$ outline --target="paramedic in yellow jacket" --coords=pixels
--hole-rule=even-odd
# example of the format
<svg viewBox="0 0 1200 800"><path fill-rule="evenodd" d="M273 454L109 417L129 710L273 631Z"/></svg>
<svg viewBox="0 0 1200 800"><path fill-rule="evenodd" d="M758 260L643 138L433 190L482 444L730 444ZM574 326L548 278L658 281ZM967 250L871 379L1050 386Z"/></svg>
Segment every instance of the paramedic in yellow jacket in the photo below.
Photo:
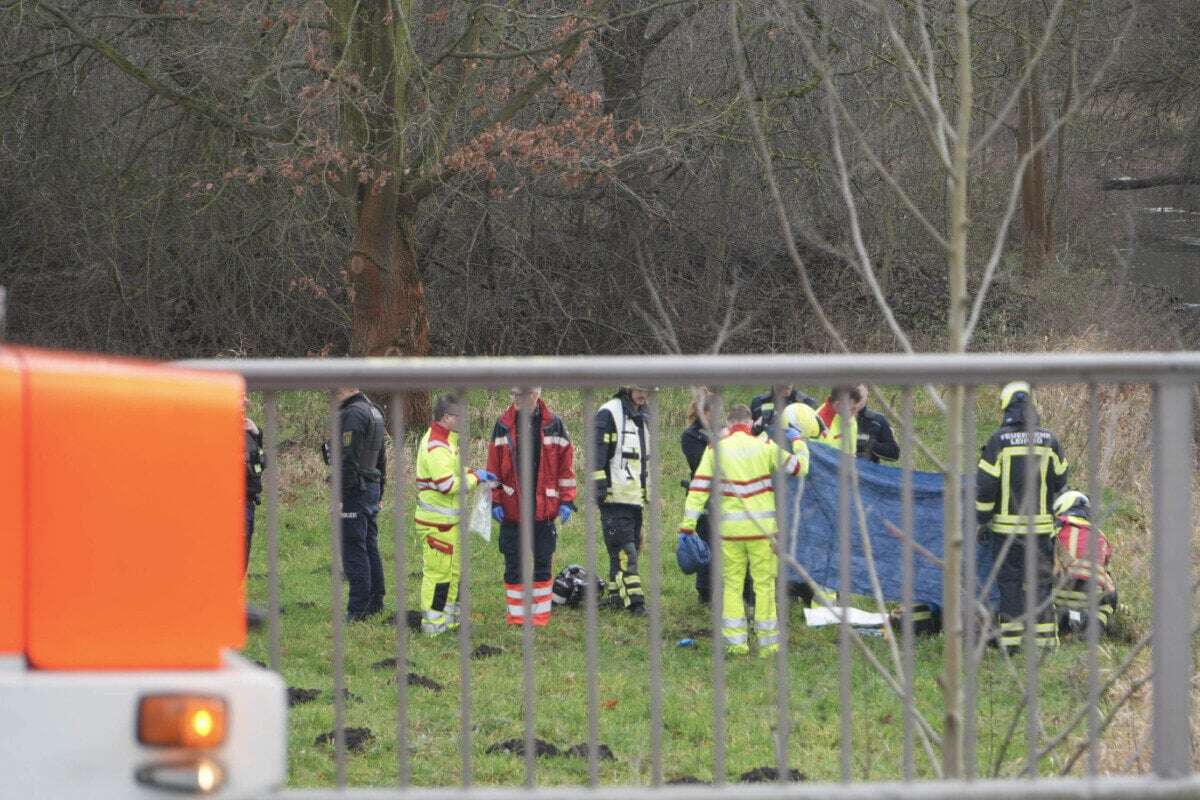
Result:
<svg viewBox="0 0 1200 800"><path fill-rule="evenodd" d="M748 564L756 596L754 627L760 656L764 657L780 648L775 602L778 561L774 546L777 529L774 472L777 465L788 475L802 475L803 468L801 460L779 448L775 443L758 439L751 432L751 413L746 405L737 405L730 410L730 426L716 445L720 450L721 492L720 535L723 566L723 635L730 654L749 653L748 623L742 598L743 578ZM713 471L714 450L711 446L705 453L689 486L681 532L691 535L709 500Z"/></svg>
<svg viewBox="0 0 1200 800"><path fill-rule="evenodd" d="M460 568L460 492L464 491L457 428L464 409L456 395L448 394L438 398L435 403L433 424L420 440L415 469L417 495L414 518L415 529L423 544L423 564L420 597L422 613L422 633L438 634L458 627L458 596ZM465 491L470 491L481 481L493 481L496 477L484 469L467 471Z"/></svg>
<svg viewBox="0 0 1200 800"><path fill-rule="evenodd" d="M852 454L856 450L858 433L857 414L865 407L867 399L860 386L835 387L817 412L824 427L820 435L821 441L841 450L845 424L841 414L843 401L849 404L849 438L852 443Z"/></svg>

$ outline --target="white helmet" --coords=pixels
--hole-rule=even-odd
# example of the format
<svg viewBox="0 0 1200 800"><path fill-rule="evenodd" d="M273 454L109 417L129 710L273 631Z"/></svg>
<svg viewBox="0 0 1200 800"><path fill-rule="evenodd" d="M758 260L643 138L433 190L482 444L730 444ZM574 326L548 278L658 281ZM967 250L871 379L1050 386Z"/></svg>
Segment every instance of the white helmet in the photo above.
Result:
<svg viewBox="0 0 1200 800"><path fill-rule="evenodd" d="M1074 507L1081 506L1086 509L1090 509L1090 502L1088 497L1082 492L1075 490L1069 490L1061 494L1054 500L1053 507L1053 511L1056 516L1060 516L1068 514Z"/></svg>

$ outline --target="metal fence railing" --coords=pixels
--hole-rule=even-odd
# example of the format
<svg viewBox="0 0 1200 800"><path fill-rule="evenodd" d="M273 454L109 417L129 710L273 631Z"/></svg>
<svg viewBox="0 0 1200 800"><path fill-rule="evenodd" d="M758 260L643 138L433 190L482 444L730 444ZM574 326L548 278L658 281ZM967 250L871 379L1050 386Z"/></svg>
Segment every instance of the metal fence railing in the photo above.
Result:
<svg viewBox="0 0 1200 800"><path fill-rule="evenodd" d="M595 389L633 383L658 387L865 383L903 387L898 423L903 437L904 600L912 597L912 542L913 396L922 387L965 387L962 481L972 496L977 446L974 413L975 387L1025 379L1035 385L1082 384L1078 416L1087 420L1089 495L1101 497L1097 476L1100 437L1099 388L1107 384L1144 384L1153 387L1153 627L1131 653L1152 649L1152 774L1099 779L1098 738L1104 712L1096 613L1086 632L1086 705L1072 725L1084 725L1089 740L1081 779L1037 778L1046 743L1036 722L1039 693L1037 647L1026 646L1024 699L1027 709L1025 780L975 780L977 672L984 646L973 624L948 624L947 635L960 635L964 644L962 746L965 782L851 783L852 655L874 656L844 620L838 646L841 784L788 784L790 708L786 614L780 614L782 648L777 658L774 719L763 718L764 730L774 729L778 784L737 789L743 797L856 797L989 798L1021 794L1031 798L1200 797L1200 783L1192 776L1193 580L1192 566L1193 394L1200 377L1200 354L1007 354L963 355L560 357L478 359L222 360L184 362L184 366L242 373L250 390L263 392L268 467L265 485L268 567L268 649L271 669L281 665L279 537L279 392L352 386L393 396L390 405L395 464L408 463L405 430L422 430L429 420L405 420L403 392L433 388L498 389L516 385L582 389L584 464L592 464ZM471 547L462 535L461 626L458 631L460 781L452 789L411 786L408 689L404 671L410 643L401 611L394 631L397 677L395 779L390 786L335 795L365 798L593 798L612 794L614 787L600 787L597 588L590 580L585 598L587 737L587 786L535 789L534 711L537 697L531 608L531 513L522 513L521 535L525 614L522 641L524 770L523 787L479 787L475 780L472 705ZM717 798L726 782L726 656L721 642L721 593L715 590L712 610L712 786L664 785L662 647L648 647L649 699L648 786L621 787L623 798ZM347 785L345 665L339 535L339 470L333 469L330 496L335 787ZM917 747L934 761L940 732L913 707L913 629L907 620L895 640L896 690L903 709L902 779L912 780ZM647 519L647 635L652 644L662 639L663 528L657 513ZM394 583L399 610L406 608L407 563L405 496L412 488L394 480ZM588 576L597 575L597 518L590 480L580 480ZM850 533L847 480L843 480L840 526L843 587L846 582ZM333 464L339 463L341 443L336 403L330 397L329 428ZM966 507L962 554L968 564L975 558L974 513ZM964 587L965 609L988 591L967 568ZM662 481L656 471L650 482L649 508L658 508ZM287 797L327 797L330 790L287 790ZM720 546L714 547L715 588L720 586ZM487 436L487 431L460 430L461 436ZM854 460L844 453L842 475ZM529 486L527 452L522 483ZM466 520L465 492L459 509Z"/></svg>

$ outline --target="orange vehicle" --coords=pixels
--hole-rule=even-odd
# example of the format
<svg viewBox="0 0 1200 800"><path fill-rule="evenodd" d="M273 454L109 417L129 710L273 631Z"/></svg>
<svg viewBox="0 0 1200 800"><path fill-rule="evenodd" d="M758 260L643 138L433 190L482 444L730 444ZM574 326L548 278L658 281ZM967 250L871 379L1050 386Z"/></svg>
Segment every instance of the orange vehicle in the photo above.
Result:
<svg viewBox="0 0 1200 800"><path fill-rule="evenodd" d="M163 797L188 792L234 798L261 796L280 786L285 778L286 700L280 676L254 666L234 652L244 644L242 378L132 361L5 347L0 348L0 703L7 729L0 744L0 797Z"/></svg>

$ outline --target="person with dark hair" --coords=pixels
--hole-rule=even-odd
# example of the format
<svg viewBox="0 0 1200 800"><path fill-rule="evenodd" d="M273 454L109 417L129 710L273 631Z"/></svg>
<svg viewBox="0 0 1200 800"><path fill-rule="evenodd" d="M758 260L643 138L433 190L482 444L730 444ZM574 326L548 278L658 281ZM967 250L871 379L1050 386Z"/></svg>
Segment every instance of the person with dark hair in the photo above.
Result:
<svg viewBox="0 0 1200 800"><path fill-rule="evenodd" d="M385 427L382 411L357 388L342 388L337 390L341 436L341 542L343 572L349 584L347 616L350 621L360 621L383 611L385 591L384 571L378 548L378 531L376 523L386 474Z"/></svg>
<svg viewBox="0 0 1200 800"><path fill-rule="evenodd" d="M878 463L882 460L895 461L899 459L900 448L888 419L883 414L867 408L868 388L866 384L858 384L856 389L861 401L861 405L856 416L857 438L857 456Z"/></svg>
<svg viewBox="0 0 1200 800"><path fill-rule="evenodd" d="M472 490L480 481L494 481L496 476L485 470L467 471L465 484L459 479L462 472L458 428L463 412L463 405L455 394L439 396L435 402L433 423L420 440L415 468L417 495L413 526L424 544L420 599L422 614L421 630L425 633L434 635L458 628L458 598L460 570L460 492Z"/></svg>
<svg viewBox="0 0 1200 800"><path fill-rule="evenodd" d="M842 447L843 434L849 438L857 447L858 429L857 414L865 405L865 397L857 386L838 386L833 389L818 410L818 416L825 427L820 437L821 441L839 449ZM849 405L849 422L848 427L842 417L842 404Z"/></svg>
<svg viewBox="0 0 1200 800"><path fill-rule="evenodd" d="M791 384L778 384L772 386L768 391L753 398L750 405L752 417L752 433L757 436L765 432L772 436L776 412L798 401L815 409L819 406L817 400L799 391Z"/></svg>
<svg viewBox="0 0 1200 800"><path fill-rule="evenodd" d="M533 584L532 589L532 625L547 626L551 617L553 584L553 557L557 541L556 522L566 525L575 509L576 481L573 466L574 451L563 422L542 399L540 387L514 387L511 392L512 404L495 423L488 452L487 469L496 475L497 484L492 491L492 515L500 524L499 548L505 559L504 583L508 625L519 625L524 623L524 593L520 549L520 524L522 516L522 437L529 436L532 525ZM520 428L522 413L525 417L525 429Z"/></svg>
<svg viewBox="0 0 1200 800"><path fill-rule="evenodd" d="M994 558L998 561L997 584L999 591L999 645L1009 651L1020 648L1025 630L1026 596L1025 563L1027 548L1034 548L1036 604L1043 610L1036 615L1035 643L1041 648L1058 645L1057 627L1052 601L1055 520L1051 504L1066 487L1069 464L1055 435L1040 425L1029 383L1019 381L1006 384L1001 393L1002 424L984 446L978 463L976 505L978 524L987 528ZM1028 496L1028 475L1032 468L1032 496ZM1007 545L1007 554L1000 558Z"/></svg>
<svg viewBox="0 0 1200 800"><path fill-rule="evenodd" d="M245 543L244 574L248 567L255 525L256 510L261 501L262 485L262 476L266 461L263 450L263 434L255 422L247 414L244 417L245 469ZM244 404L248 406L248 397Z"/></svg>
<svg viewBox="0 0 1200 800"><path fill-rule="evenodd" d="M778 568L778 556L775 551L777 527L774 480L777 467L786 475L798 476L805 470L800 459L769 440L765 441L751 434L751 410L746 405L735 405L729 413L729 427L715 444L706 450L689 487L680 533L694 536L697 522L712 498L720 504L721 559L723 566L723 636L729 654L749 653L749 626L742 595L745 571L749 568L756 594L754 626L760 656L765 657L779 649L775 580ZM720 483L714 487L714 451L719 453Z"/></svg>
<svg viewBox="0 0 1200 800"><path fill-rule="evenodd" d="M646 410L648 389L634 386L621 388L613 398L601 406L595 417L595 463L591 466L596 500L599 505L604 542L609 555L608 600L610 604L618 603L635 615L645 614L644 594L638 570L638 559L642 544L642 525L648 474L647 465L650 455Z"/></svg>

